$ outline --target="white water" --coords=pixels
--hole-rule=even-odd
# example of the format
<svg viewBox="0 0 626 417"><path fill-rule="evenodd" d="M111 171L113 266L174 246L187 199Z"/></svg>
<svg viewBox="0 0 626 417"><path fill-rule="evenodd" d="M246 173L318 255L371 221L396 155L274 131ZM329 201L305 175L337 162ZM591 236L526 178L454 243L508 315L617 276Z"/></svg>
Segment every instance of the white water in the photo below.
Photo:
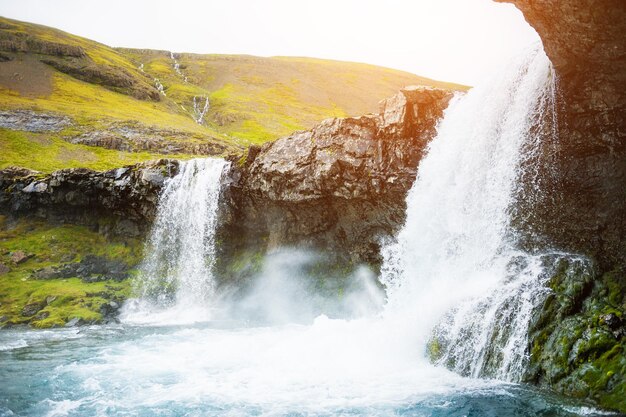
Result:
<svg viewBox="0 0 626 417"><path fill-rule="evenodd" d="M383 280L388 290L387 318L405 323L407 332L423 342L430 338L433 328L439 324L446 361L453 362L456 370L474 377L487 375L509 380L518 380L523 369L527 339L526 332L533 307L540 301L544 292L542 270L537 260L514 249L516 237L509 225L510 210L516 197L521 164L527 159L525 152L532 152L533 134L543 119L543 113L552 90L553 76L549 61L540 47L521 57L513 67L486 86L473 89L465 96L454 101L447 110L427 155L420 164L418 177L408 197L407 220L395 243L385 247L384 254ZM492 348L499 350L497 358L489 369L485 369L486 354ZM501 336L497 343L492 339L499 331ZM447 313L446 322L439 323Z"/></svg>
<svg viewBox="0 0 626 417"><path fill-rule="evenodd" d="M209 303L214 291L214 281L212 269L215 259L215 233L221 175L227 164L223 159L197 159L181 162L179 174L167 180L158 205L156 217L146 250L146 257L140 268L140 275L137 282L142 292L141 306L127 309L126 319L131 321L158 320L155 310L146 308L146 304L161 307L165 305L194 321L207 318Z"/></svg>
<svg viewBox="0 0 626 417"><path fill-rule="evenodd" d="M175 71L183 80L186 84L188 82L188 78L184 74L181 69L180 64L173 54L173 52L170 52L170 57L173 62L173 67Z"/></svg>
<svg viewBox="0 0 626 417"><path fill-rule="evenodd" d="M78 365L63 370L86 381L83 387L106 406L168 408L173 403L187 408L209 403L234 415L284 415L293 412L325 415L353 409L364 415L384 415L411 404L444 395L450 398L484 390L506 397L507 385L496 381L467 378L430 363L426 353L428 343L434 336L441 341L441 364L455 361L453 369L465 376L491 376L514 381L524 364L526 334L530 312L543 294L540 260L514 250L515 238L509 227L509 208L514 201L520 164L525 160L524 147L533 141L530 128L537 122L551 82L551 66L541 49L530 52L488 85L475 88L451 104L420 167L418 178L408 198L407 221L396 243L386 247L383 279L387 287L388 302L382 315L363 308L365 317L348 320L330 319L322 314L308 325L288 323L290 305L308 302L297 293L274 291L275 285L253 300L269 306L283 324L266 327L251 327L239 322L214 322L208 327L172 328L173 332L154 334L119 344L107 350L97 362ZM183 165L180 174L169 181L159 205L159 213L150 242L151 249L142 270L145 299L127 308L123 321L133 324L177 324L215 319L210 310L219 306L212 284L213 241L219 181L224 161L196 160ZM108 381L133 389L124 393L103 391L104 384ZM509 330L492 344L494 331L505 327ZM157 291L165 285L177 288L173 295ZM169 308L154 308L154 302L166 304ZM236 303L229 309L244 308Z"/></svg>
<svg viewBox="0 0 626 417"><path fill-rule="evenodd" d="M205 116L210 108L209 97L201 97L193 96L193 107L194 119L198 124L202 124ZM204 105L201 104L201 99L204 98Z"/></svg>

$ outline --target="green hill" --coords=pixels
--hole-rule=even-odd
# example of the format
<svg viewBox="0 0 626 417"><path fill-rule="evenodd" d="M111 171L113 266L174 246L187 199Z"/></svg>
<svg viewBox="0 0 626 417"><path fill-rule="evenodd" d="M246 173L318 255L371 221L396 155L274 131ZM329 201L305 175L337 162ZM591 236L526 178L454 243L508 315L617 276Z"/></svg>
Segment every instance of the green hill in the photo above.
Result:
<svg viewBox="0 0 626 417"><path fill-rule="evenodd" d="M117 49L48 27L0 18L0 160L0 167L19 165L45 171L66 167L82 166L104 169L132 162L155 158L165 154L182 158L191 154L222 155L239 151L249 145L275 139L296 130L308 128L327 117L358 115L376 111L378 100L391 95L404 86L418 84L465 90L464 86L435 81L404 72L370 65L306 58L278 57L266 58L236 55L202 55L149 50ZM54 129L24 126L24 120L15 125L15 113L20 109L66 119ZM28 119L32 113L18 113L18 118Z"/></svg>

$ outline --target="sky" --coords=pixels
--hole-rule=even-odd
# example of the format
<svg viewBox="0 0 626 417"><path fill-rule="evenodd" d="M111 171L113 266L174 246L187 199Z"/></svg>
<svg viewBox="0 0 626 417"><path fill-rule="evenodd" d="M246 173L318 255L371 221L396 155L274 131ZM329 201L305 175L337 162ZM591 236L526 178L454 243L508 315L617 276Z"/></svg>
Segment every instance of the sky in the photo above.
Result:
<svg viewBox="0 0 626 417"><path fill-rule="evenodd" d="M475 85L493 68L502 64L528 45L539 41L538 35L525 21L522 14L511 4L494 3L490 0L180 0L108 0L104 1L68 0L0 0L0 15L7 17L51 26L113 46L170 50L176 52L243 54L263 56L303 56L369 63L403 70L439 80Z"/></svg>

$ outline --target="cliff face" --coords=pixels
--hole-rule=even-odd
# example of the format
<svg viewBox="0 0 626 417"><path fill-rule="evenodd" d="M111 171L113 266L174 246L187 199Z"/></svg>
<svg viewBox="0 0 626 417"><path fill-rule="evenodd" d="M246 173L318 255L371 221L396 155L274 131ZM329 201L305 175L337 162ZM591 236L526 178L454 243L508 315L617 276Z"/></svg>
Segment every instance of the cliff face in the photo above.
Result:
<svg viewBox="0 0 626 417"><path fill-rule="evenodd" d="M308 131L301 131L258 148L251 148L245 158L233 163L225 193L226 210L220 234L225 235L223 252L233 254L249 248L264 250L287 245L303 245L333 252L337 257L354 262L378 263L380 238L391 236L403 222L405 214L405 197L415 178L417 166L426 145L434 133L436 124L452 96L450 91L424 87L416 87L403 90L393 97L381 102L379 114L352 118L328 119Z"/></svg>
<svg viewBox="0 0 626 417"><path fill-rule="evenodd" d="M552 174L543 195L531 209L534 214L533 231L549 243L566 250L584 253L597 259L607 268L626 264L626 124L624 117L626 108L626 3L620 0L593 0L577 1L555 0L496 0L513 3L522 11L527 21L535 28L542 39L545 51L552 62L558 77L558 90L560 107L558 111L558 142L551 145L554 156L544 169Z"/></svg>
<svg viewBox="0 0 626 417"><path fill-rule="evenodd" d="M577 260L560 266L561 270L547 283L552 291L531 326L529 343L532 348L527 380L559 391L567 395L591 399L603 406L626 412L626 220L626 124L624 119L626 104L626 3L619 0L495 0L513 3L522 11L527 21L537 30L558 77L558 141L544 144L540 162L544 180L536 201L520 203L526 218L521 221L535 239L530 244L534 247L552 246L570 252L582 253L588 257L586 261Z"/></svg>
<svg viewBox="0 0 626 417"><path fill-rule="evenodd" d="M7 214L11 216L25 216L45 219L55 223L75 223L88 225L105 233L139 236L144 234L155 214L159 193L166 178L175 175L178 171L178 161L163 159L158 161L130 166L104 172L99 172L81 168L61 170L48 175L43 175L35 171L18 168L8 168L0 171L0 214Z"/></svg>

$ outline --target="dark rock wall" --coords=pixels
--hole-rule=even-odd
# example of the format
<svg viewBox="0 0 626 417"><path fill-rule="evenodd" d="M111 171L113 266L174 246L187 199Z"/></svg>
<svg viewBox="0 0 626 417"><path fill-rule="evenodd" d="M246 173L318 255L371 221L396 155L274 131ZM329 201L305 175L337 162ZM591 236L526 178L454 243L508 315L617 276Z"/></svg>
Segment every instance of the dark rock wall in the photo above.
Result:
<svg viewBox="0 0 626 417"><path fill-rule="evenodd" d="M16 216L27 216L43 218L53 222L84 224L99 228L101 232L132 236L141 236L146 232L155 216L159 193L166 178L175 175L178 171L178 161L163 159L158 161L135 165L104 172L98 172L82 168L60 170L48 175L43 175L37 172L18 168L8 168L0 171L0 213Z"/></svg>
<svg viewBox="0 0 626 417"><path fill-rule="evenodd" d="M540 249L547 246L585 256L562 261L548 284L552 291L542 308L538 310L530 329L530 365L526 380L571 396L590 399L605 407L626 412L626 128L624 116L626 93L626 3L622 0L498 0L515 4L538 33L558 77L556 138L546 138L538 163L541 177L539 190L530 201L521 202L526 231L532 237L531 246Z"/></svg>
<svg viewBox="0 0 626 417"><path fill-rule="evenodd" d="M539 240L566 250L583 253L598 259L604 268L611 269L616 265L626 265L626 125L625 121L626 95L626 2L619 0L499 0L515 4L541 37L546 52L553 64L558 78L558 140L552 145L554 156L544 170L552 174L543 191L544 195L532 209L534 213L532 227Z"/></svg>

